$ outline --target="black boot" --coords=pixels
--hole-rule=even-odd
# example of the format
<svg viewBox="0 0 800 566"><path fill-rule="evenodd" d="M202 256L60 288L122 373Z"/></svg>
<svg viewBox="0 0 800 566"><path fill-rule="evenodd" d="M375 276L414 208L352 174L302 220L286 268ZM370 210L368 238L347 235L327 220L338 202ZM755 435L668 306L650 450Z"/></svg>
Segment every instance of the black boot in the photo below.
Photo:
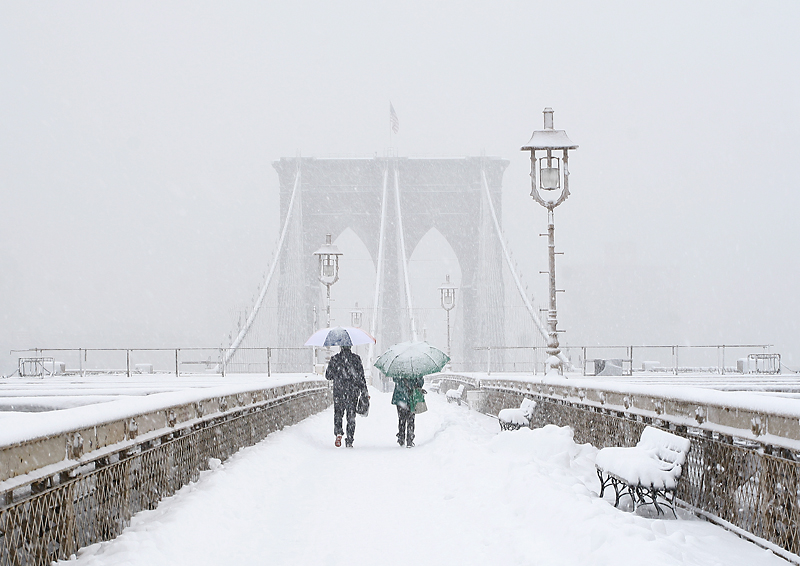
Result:
<svg viewBox="0 0 800 566"><path fill-rule="evenodd" d="M395 436L397 436L397 441L400 446L403 446L404 444L404 439L402 434L399 433Z"/></svg>

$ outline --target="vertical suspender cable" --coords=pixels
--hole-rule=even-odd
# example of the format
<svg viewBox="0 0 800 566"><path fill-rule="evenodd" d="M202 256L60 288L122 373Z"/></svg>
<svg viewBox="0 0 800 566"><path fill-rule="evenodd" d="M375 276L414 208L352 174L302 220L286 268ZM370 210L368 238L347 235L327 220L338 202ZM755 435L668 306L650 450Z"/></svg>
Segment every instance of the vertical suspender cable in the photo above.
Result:
<svg viewBox="0 0 800 566"><path fill-rule="evenodd" d="M399 176L398 169L395 167L395 188L396 204L398 219L398 228L400 239L400 253L401 253L405 287L407 308L411 325L412 340L417 341L417 334L415 321L413 311L411 296L411 292L408 273L408 267L405 244L401 209L400 204L399 181Z"/></svg>
<svg viewBox="0 0 800 566"><path fill-rule="evenodd" d="M300 159L298 158L297 170L293 189L287 213L278 244L278 248L266 279L256 302L242 329L226 352L224 363L227 364L241 344L244 338L250 329L262 305L279 260L292 215L297 193L300 185L301 174Z"/></svg>
<svg viewBox="0 0 800 566"><path fill-rule="evenodd" d="M381 294L382 291L384 251L385 228L387 208L387 195L388 175L389 161L387 158L386 168L384 171L383 181L381 213L378 254L376 270L376 275L374 295L374 303L370 330L376 338ZM374 349L375 343L369 344L369 366L371 370L374 359Z"/></svg>
<svg viewBox="0 0 800 566"><path fill-rule="evenodd" d="M485 169L482 167L481 173L482 177L482 184L485 191L496 232L500 242L504 257L514 279L517 289L521 296L524 303L541 335L546 339L549 337L548 331L539 318L534 308L526 294L520 279L515 269L503 237L502 233L490 193L486 176ZM559 358L566 363L570 363L563 352L559 352Z"/></svg>

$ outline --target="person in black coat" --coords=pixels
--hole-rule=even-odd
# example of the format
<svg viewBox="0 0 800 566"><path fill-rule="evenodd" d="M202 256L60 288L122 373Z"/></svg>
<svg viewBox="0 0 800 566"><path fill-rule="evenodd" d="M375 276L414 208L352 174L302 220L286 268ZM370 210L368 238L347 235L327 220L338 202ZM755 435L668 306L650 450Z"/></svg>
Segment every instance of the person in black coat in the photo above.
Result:
<svg viewBox="0 0 800 566"><path fill-rule="evenodd" d="M347 427L346 446L352 449L356 423L356 404L360 393L367 395L367 388L362 361L358 355L352 352L350 346L342 346L339 353L331 357L325 375L326 379L333 381L334 413L334 433L336 437L335 446L341 446L341 439L344 434L342 419L345 413L347 417Z"/></svg>

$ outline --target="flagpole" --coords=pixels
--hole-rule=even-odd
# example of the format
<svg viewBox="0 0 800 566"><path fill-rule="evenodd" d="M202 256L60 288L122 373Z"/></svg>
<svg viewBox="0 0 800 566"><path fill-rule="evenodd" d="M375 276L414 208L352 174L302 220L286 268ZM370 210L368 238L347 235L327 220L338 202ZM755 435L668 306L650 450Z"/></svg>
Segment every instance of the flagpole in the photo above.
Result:
<svg viewBox="0 0 800 566"><path fill-rule="evenodd" d="M389 142L390 148L390 153L394 154L393 150L393 146L394 140L392 135L397 133L399 126L399 121L395 110L390 100L390 107L389 111L390 116L389 129L390 138Z"/></svg>

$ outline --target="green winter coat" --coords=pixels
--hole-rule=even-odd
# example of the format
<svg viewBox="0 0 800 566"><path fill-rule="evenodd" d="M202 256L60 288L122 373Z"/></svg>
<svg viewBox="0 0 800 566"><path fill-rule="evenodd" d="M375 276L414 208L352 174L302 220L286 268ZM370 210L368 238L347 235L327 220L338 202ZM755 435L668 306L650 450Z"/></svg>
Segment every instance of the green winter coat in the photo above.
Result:
<svg viewBox="0 0 800 566"><path fill-rule="evenodd" d="M392 399L392 404L399 406L408 410L413 411L414 407L410 406L412 390L420 388L424 385L424 377L419 376L410 378L402 377L392 377L395 384Z"/></svg>

